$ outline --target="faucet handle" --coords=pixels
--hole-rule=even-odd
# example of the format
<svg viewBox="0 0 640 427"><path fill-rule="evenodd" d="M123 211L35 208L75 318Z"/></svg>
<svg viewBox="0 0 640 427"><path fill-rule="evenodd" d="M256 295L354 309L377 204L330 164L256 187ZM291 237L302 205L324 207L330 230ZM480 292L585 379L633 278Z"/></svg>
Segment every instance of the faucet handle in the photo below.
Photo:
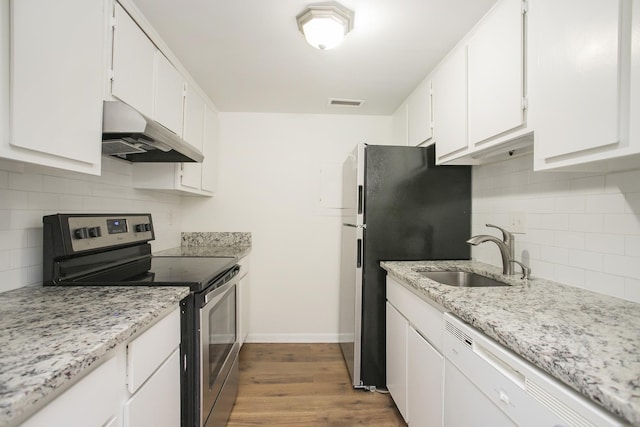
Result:
<svg viewBox="0 0 640 427"><path fill-rule="evenodd" d="M526 266L522 263L516 260L511 260L508 262L513 263L520 265L522 269L522 279L529 279L530 274L532 269Z"/></svg>
<svg viewBox="0 0 640 427"><path fill-rule="evenodd" d="M501 227L491 224L486 224L486 227L490 227L495 228L501 231L503 235L503 241L506 243L511 242L515 239L512 233L508 231Z"/></svg>

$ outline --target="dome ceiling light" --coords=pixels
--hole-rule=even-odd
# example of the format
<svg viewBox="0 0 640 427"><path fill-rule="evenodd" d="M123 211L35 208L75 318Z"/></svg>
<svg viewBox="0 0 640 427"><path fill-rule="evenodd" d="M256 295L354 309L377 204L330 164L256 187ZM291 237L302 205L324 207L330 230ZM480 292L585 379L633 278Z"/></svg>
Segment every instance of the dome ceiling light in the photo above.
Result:
<svg viewBox="0 0 640 427"><path fill-rule="evenodd" d="M301 12L296 18L299 29L305 37L308 43L316 48L323 50L329 50L339 45L347 33L352 30L353 24L354 12L335 2L328 2L309 5L306 9Z"/></svg>

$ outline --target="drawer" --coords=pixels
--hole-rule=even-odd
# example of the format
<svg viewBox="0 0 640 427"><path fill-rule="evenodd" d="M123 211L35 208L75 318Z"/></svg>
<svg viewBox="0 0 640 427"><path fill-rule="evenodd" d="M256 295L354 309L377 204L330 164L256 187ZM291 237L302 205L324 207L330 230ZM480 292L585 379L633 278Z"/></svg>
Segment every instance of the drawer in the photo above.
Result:
<svg viewBox="0 0 640 427"><path fill-rule="evenodd" d="M123 380L121 371L119 371L116 357L112 357L91 372L41 410L25 421L20 427L37 427L54 426L77 427L99 427L104 425L116 415L120 404L119 397L120 388Z"/></svg>
<svg viewBox="0 0 640 427"><path fill-rule="evenodd" d="M176 308L175 310L151 327L141 335L129 343L127 347L127 388L133 394L172 353L180 345L180 309Z"/></svg>
<svg viewBox="0 0 640 427"><path fill-rule="evenodd" d="M429 341L432 346L441 351L443 335L444 323L443 312L439 310L434 306L424 301L418 296L392 278L387 275L387 299L413 326L419 333Z"/></svg>

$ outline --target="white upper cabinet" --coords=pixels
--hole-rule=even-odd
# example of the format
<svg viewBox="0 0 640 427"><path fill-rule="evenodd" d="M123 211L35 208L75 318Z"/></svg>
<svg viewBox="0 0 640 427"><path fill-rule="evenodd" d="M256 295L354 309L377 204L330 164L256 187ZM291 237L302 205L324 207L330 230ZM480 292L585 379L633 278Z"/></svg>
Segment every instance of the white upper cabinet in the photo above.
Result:
<svg viewBox="0 0 640 427"><path fill-rule="evenodd" d="M535 154L539 167L552 166L555 158L588 150L599 150L603 147L620 144L619 122L620 108L620 75L621 1L595 0L586 2L577 0L561 1L539 0L531 3L529 14L529 31L531 42L530 71L532 95L531 102L532 108L531 117L535 130Z"/></svg>
<svg viewBox="0 0 640 427"><path fill-rule="evenodd" d="M597 170L637 167L637 162L623 162L621 157L640 153L640 141L638 137L639 97L638 80L640 73L640 37L639 16L640 2L633 0L610 1L604 0L554 2L549 0L538 0L530 5L529 28L532 40L529 62L531 89L531 101L530 120L535 129L534 169Z"/></svg>
<svg viewBox="0 0 640 427"><path fill-rule="evenodd" d="M36 0L2 0L0 16L3 20L0 32L2 93L7 95L7 71L11 76L9 105L6 96L2 96L2 109L0 157L93 174L100 174L101 155L102 104L106 63L105 49L108 17L106 1L69 0L62 2L44 2ZM11 123L7 118L7 104L11 110ZM10 64L6 62L10 42Z"/></svg>
<svg viewBox="0 0 640 427"><path fill-rule="evenodd" d="M9 0L0 0L0 147L9 147L9 46L10 42L9 19Z"/></svg>
<svg viewBox="0 0 640 427"><path fill-rule="evenodd" d="M182 76L162 53L156 49L156 77L155 82L154 117L156 121L177 135L182 136L183 128L185 82Z"/></svg>
<svg viewBox="0 0 640 427"><path fill-rule="evenodd" d="M434 128L433 137L436 144L436 159L439 160L448 155L468 149L467 122L467 49L465 43L456 47L439 66L434 73L432 81L433 101L433 124Z"/></svg>
<svg viewBox="0 0 640 427"><path fill-rule="evenodd" d="M632 33L630 87L630 96L629 133L630 145L636 147L640 146L640 55L640 3L636 0L633 5L632 18Z"/></svg>
<svg viewBox="0 0 640 427"><path fill-rule="evenodd" d="M503 0L486 16L469 41L468 46L469 140L472 148L502 133L516 128L524 124L523 100L524 96L524 51L522 5L521 0Z"/></svg>
<svg viewBox="0 0 640 427"><path fill-rule="evenodd" d="M113 38L113 56L112 95L120 99L151 119L154 112L154 75L156 60L156 48L146 35L120 5L115 3L115 24Z"/></svg>
<svg viewBox="0 0 640 427"><path fill-rule="evenodd" d="M184 114L184 127L183 138L189 143L199 150L202 150L204 139L204 125L205 101L202 96L200 96L193 86L187 85Z"/></svg>
<svg viewBox="0 0 640 427"><path fill-rule="evenodd" d="M408 99L407 105L408 113L408 118L407 122L408 128L408 145L413 146L420 144L431 139L432 135L431 88L431 81L428 76L416 89Z"/></svg>

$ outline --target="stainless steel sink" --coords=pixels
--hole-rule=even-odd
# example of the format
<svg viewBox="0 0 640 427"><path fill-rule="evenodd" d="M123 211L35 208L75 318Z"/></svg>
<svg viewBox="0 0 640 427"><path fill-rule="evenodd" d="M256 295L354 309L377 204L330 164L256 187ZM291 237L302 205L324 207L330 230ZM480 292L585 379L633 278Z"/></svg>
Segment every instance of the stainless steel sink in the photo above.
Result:
<svg viewBox="0 0 640 427"><path fill-rule="evenodd" d="M505 286L509 286L508 284L483 276L471 272L457 271L418 271L418 273L425 277L443 284L461 287L482 287Z"/></svg>

